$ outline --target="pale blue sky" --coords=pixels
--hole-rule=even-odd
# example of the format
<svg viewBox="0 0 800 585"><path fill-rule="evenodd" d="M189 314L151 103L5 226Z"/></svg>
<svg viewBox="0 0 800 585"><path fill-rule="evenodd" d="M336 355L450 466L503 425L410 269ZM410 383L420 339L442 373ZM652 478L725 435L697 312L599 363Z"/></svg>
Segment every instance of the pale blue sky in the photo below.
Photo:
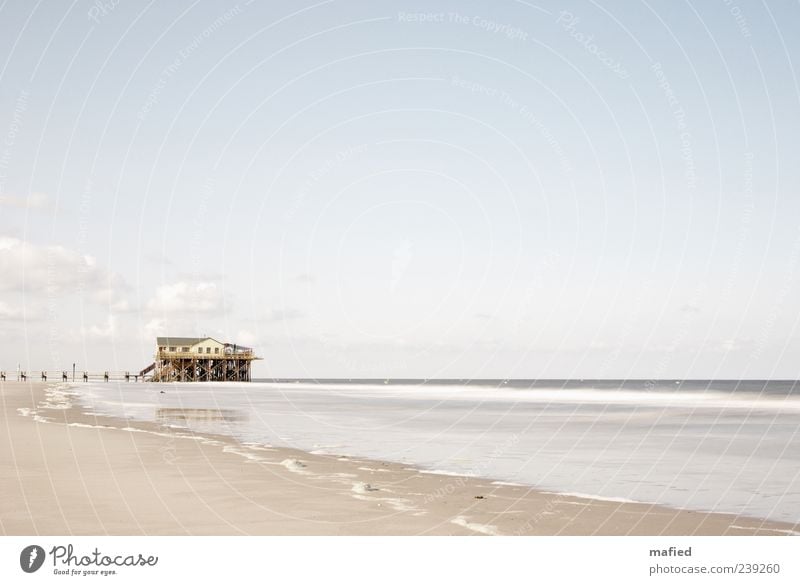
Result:
<svg viewBox="0 0 800 585"><path fill-rule="evenodd" d="M255 345L265 358L256 373L263 376L552 377L800 377L800 204L798 48L799 3L729 2L504 2L137 3L5 2L0 8L0 348L0 369L65 367L74 361L98 369L139 369L151 355L156 333L212 336Z"/></svg>

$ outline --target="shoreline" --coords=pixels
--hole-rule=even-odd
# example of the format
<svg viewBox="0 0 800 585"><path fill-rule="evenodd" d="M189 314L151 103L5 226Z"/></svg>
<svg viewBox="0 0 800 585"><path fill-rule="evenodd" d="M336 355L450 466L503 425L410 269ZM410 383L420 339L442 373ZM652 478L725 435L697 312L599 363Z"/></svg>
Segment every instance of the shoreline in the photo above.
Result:
<svg viewBox="0 0 800 585"><path fill-rule="evenodd" d="M404 464L239 443L232 437L200 434L159 424L95 415L76 408L61 384L0 382L0 402L8 431L0 434L0 488L6 497L0 502L0 529L4 535L42 534L163 535L382 535L796 535L800 526L735 515L673 509L662 506L557 493L475 477L441 474L414 468Z"/></svg>

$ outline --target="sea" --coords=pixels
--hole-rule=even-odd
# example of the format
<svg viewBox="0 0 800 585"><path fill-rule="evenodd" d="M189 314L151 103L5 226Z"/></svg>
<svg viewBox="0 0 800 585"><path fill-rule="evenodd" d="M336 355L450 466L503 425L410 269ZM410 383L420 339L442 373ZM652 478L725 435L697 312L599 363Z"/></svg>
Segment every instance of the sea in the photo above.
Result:
<svg viewBox="0 0 800 585"><path fill-rule="evenodd" d="M97 414L165 424L198 432L228 435L248 444L288 447L305 451L398 462L431 473L466 475L548 491L614 501L651 503L691 510L728 513L793 523L800 522L800 381L711 380L416 380L270 379L244 383L90 383L78 385L81 406Z"/></svg>

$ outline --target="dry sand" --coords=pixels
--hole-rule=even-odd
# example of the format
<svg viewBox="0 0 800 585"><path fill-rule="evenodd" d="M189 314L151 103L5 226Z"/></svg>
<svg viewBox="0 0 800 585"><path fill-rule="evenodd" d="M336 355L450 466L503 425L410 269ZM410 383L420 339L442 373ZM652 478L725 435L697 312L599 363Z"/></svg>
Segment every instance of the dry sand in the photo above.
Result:
<svg viewBox="0 0 800 585"><path fill-rule="evenodd" d="M7 535L290 535L424 535L526 534L547 535L775 535L797 531L800 527L728 515L674 510L658 506L590 500L537 491L533 488L494 484L489 480L427 474L400 464L310 454L300 451L242 445L225 437L195 435L185 431L84 413L54 385L0 382L0 533Z"/></svg>

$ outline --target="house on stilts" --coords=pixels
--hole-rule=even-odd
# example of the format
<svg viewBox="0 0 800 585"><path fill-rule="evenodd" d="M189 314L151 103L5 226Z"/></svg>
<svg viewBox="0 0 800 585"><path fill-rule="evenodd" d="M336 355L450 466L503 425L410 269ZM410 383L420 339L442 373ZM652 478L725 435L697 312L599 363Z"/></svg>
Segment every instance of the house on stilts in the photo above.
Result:
<svg viewBox="0 0 800 585"><path fill-rule="evenodd" d="M150 379L155 382L206 382L251 381L251 367L253 361L263 359L256 356L252 348L233 343L224 343L210 337L158 337L154 362L140 372L143 379Z"/></svg>

